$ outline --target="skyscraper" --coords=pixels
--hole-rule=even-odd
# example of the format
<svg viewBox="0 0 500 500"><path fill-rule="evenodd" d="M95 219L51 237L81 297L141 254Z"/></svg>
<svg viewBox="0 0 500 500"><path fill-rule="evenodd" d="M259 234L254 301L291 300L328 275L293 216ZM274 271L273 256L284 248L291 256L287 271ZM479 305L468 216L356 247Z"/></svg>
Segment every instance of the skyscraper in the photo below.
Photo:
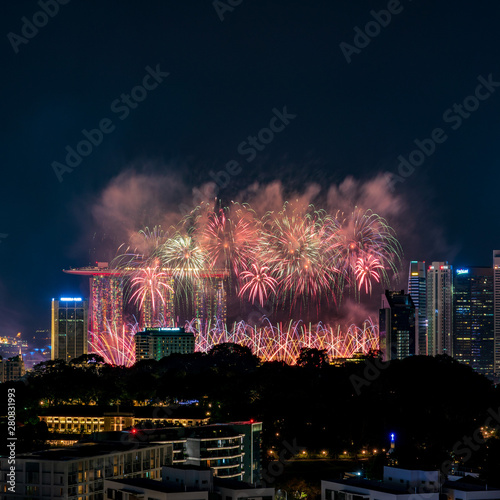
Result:
<svg viewBox="0 0 500 500"><path fill-rule="evenodd" d="M415 355L418 351L416 329L416 319L415 306L410 295L405 294L403 290L399 291L391 291L387 290L382 297L382 306L379 313L379 327L380 337L385 340L385 360L402 359L411 355Z"/></svg>
<svg viewBox="0 0 500 500"><path fill-rule="evenodd" d="M162 287L154 297L149 292L144 301L142 309L140 309L140 325L142 329L146 328L163 327L174 327L174 279L171 276L163 281L167 286Z"/></svg>
<svg viewBox="0 0 500 500"><path fill-rule="evenodd" d="M410 263L408 283L408 290L416 309L416 326L417 336L418 354L423 355L427 355L427 312L426 277L425 262L421 261L411 261Z"/></svg>
<svg viewBox="0 0 500 500"><path fill-rule="evenodd" d="M78 298L70 298L64 297L59 300L52 299L51 340L51 360L61 359L67 362L80 356L88 352L88 302Z"/></svg>
<svg viewBox="0 0 500 500"><path fill-rule="evenodd" d="M90 279L90 291L91 295L90 306L90 329L93 342L99 336L105 335L108 328L114 331L120 331L123 323L123 277L115 275L99 275L95 274Z"/></svg>
<svg viewBox="0 0 500 500"><path fill-rule="evenodd" d="M214 328L217 324L225 326L227 313L227 294L224 277L205 277L197 280L195 291L195 317L199 322L199 327L201 331L207 328L210 323Z"/></svg>
<svg viewBox="0 0 500 500"><path fill-rule="evenodd" d="M483 375L493 376L494 352L494 303L493 268L486 267L457 268L454 274L453 296L454 316L453 327L454 331L453 340L453 355L459 361L469 365Z"/></svg>
<svg viewBox="0 0 500 500"><path fill-rule="evenodd" d="M500 376L500 250L495 250L493 251L494 295L494 372L496 376Z"/></svg>
<svg viewBox="0 0 500 500"><path fill-rule="evenodd" d="M445 262L434 262L429 266L427 274L427 316L428 320L427 335L427 354L433 356L441 354L453 355L453 289L452 266Z"/></svg>

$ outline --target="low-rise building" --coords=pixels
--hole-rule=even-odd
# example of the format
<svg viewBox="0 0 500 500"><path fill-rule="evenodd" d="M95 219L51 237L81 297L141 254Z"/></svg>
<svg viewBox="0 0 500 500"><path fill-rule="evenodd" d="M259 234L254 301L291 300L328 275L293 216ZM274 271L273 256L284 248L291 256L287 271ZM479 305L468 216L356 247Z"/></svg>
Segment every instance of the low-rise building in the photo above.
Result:
<svg viewBox="0 0 500 500"><path fill-rule="evenodd" d="M447 500L496 500L500 499L500 489L496 488L492 488L482 484L472 483L470 477L465 477L456 481L446 481L443 485L443 494L447 496Z"/></svg>
<svg viewBox="0 0 500 500"><path fill-rule="evenodd" d="M361 478L352 478L336 480L321 481L321 500L414 500L416 494L425 494L426 500L439 500L440 476L439 471L410 470L391 467L384 467L383 481L378 481Z"/></svg>
<svg viewBox="0 0 500 500"><path fill-rule="evenodd" d="M165 427L169 425L192 426L200 426L209 424L209 418L197 407L192 408L186 407L146 406L128 407L121 411L113 411L113 407L104 407L92 405L67 405L63 406L45 409L39 416L40 420L46 422L49 432L62 432L90 434L96 432L121 431L136 426Z"/></svg>
<svg viewBox="0 0 500 500"><path fill-rule="evenodd" d="M105 480L104 485L104 493L106 499L117 500L134 500L143 499L166 500L208 500L209 496L208 490L204 491L197 490L191 491L185 489L180 486L167 485L160 481L148 479L118 479L114 480Z"/></svg>
<svg viewBox="0 0 500 500"><path fill-rule="evenodd" d="M160 479L162 466L172 464L172 444L146 444L134 442L114 442L112 443L92 443L66 448L40 451L17 456L15 464L15 490L9 489L8 475L11 465L7 456L0 458L0 500L33 499L103 499L104 479L135 478Z"/></svg>

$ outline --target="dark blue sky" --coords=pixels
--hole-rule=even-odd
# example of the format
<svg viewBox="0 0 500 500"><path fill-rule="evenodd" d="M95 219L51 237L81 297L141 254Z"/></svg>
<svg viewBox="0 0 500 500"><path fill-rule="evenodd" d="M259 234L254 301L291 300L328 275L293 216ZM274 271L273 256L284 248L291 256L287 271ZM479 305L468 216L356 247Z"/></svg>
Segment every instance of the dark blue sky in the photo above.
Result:
<svg viewBox="0 0 500 500"><path fill-rule="evenodd" d="M243 1L221 21L211 1L70 1L31 38L14 49L8 34L22 35L23 15L30 21L41 8L35 1L22 0L5 4L0 21L2 67L2 163L0 239L0 334L29 333L39 327L49 327L50 299L63 294L86 294L87 282L61 274L64 267L85 265L101 251L94 242L104 238L101 227L90 214L104 191L124 169L155 178L176 178L182 188L170 190L161 201L171 208L190 201L186 193L210 181L209 170L220 171L229 160L237 160L245 167L220 194L228 200L257 180L262 186L279 179L286 193L303 190L308 183L319 184L324 190L351 175L362 183L384 172L397 172L399 154L408 157L415 139L426 139L437 126L445 131L447 138L390 196L406 203L400 214L383 213L401 234L406 258L451 260L458 265L489 265L493 248L500 247L497 186L499 180L500 88L493 92L455 129L442 117L448 109L475 93L479 76L500 82L500 4L492 0L475 3L460 0L435 3L421 0L401 0L398 14L348 63L339 46L343 41L352 45L356 26L362 28L373 18L370 12L396 5L395 1ZM59 182L50 164L64 161L67 144L74 148L83 138L82 129L92 130L106 117L115 127L81 164ZM240 143L270 123L273 108L284 109L297 116L250 164L236 151ZM110 105L143 81L148 66L170 73L123 121ZM154 214L142 214L142 219L154 224Z"/></svg>

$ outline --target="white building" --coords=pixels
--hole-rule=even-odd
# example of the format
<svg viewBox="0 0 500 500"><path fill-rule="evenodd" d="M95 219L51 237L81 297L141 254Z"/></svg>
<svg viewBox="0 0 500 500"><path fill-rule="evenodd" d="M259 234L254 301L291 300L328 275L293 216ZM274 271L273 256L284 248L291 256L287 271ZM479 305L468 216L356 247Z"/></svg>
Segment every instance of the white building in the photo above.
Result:
<svg viewBox="0 0 500 500"><path fill-rule="evenodd" d="M383 481L377 481L360 478L352 478L340 480L321 481L321 500L415 500L415 494L425 494L425 500L439 500L439 471L431 471L411 470L389 467L384 467Z"/></svg>
<svg viewBox="0 0 500 500"><path fill-rule="evenodd" d="M104 498L114 500L134 500L143 499L166 500L208 500L209 495L208 490L202 491L198 490L192 491L187 491L181 487L169 486L160 481L148 479L106 479L104 482Z"/></svg>
<svg viewBox="0 0 500 500"><path fill-rule="evenodd" d="M433 356L441 354L453 355L453 273L452 266L445 262L434 262L429 266L427 274L427 316L428 320L427 335L427 354Z"/></svg>
<svg viewBox="0 0 500 500"><path fill-rule="evenodd" d="M443 492L446 496L448 500L496 500L500 499L500 489L491 489L485 486L474 484L467 484L467 478L463 478L458 481L449 481L444 483L443 488Z"/></svg>
<svg viewBox="0 0 500 500"><path fill-rule="evenodd" d="M0 457L0 500L31 499L43 499L96 500L103 497L104 480L110 478L146 478L159 479L161 475L161 467L172 463L172 444L110 443L91 443L85 445L41 451L17 456L15 466L16 477L15 482L15 491L9 490L8 475L11 466L8 462L8 457Z"/></svg>

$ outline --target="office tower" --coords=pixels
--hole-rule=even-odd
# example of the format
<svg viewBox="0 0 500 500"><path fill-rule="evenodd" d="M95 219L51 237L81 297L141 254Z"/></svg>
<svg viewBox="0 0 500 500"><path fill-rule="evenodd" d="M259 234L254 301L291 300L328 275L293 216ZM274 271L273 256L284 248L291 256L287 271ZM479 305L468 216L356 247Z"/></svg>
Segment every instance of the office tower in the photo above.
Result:
<svg viewBox="0 0 500 500"><path fill-rule="evenodd" d="M143 359L152 359L159 360L174 353L188 354L194 352L195 343L194 334L189 332L185 332L184 328L174 328L167 327L163 328L146 328L143 332L138 332L135 336L136 361Z"/></svg>
<svg viewBox="0 0 500 500"><path fill-rule="evenodd" d="M500 250L494 250L493 253L494 293L494 372L496 376L500 375Z"/></svg>
<svg viewBox="0 0 500 500"><path fill-rule="evenodd" d="M379 312L379 330L381 339L383 339L382 348L385 349L384 356L386 360L402 359L411 355L415 355L417 351L416 320L415 306L410 295L405 294L403 290L399 291L391 291L387 290L382 297L382 306Z"/></svg>
<svg viewBox="0 0 500 500"><path fill-rule="evenodd" d="M162 286L157 292L154 297L148 293L139 312L140 316L140 325L142 329L156 327L174 327L174 280L171 276L161 281L167 286Z"/></svg>
<svg viewBox="0 0 500 500"><path fill-rule="evenodd" d="M493 376L494 350L494 303L493 268L486 267L457 268L454 274L453 295L453 308L454 316L453 327L454 331L453 340L453 352L455 359L470 366L480 373L487 376Z"/></svg>
<svg viewBox="0 0 500 500"><path fill-rule="evenodd" d="M104 335L108 329L115 331L119 331L123 324L123 277L115 275L95 275L90 278L90 329L93 342L99 336Z"/></svg>
<svg viewBox="0 0 500 500"><path fill-rule="evenodd" d="M418 354L423 355L427 355L427 307L426 284L426 277L425 262L421 261L411 261L410 264L408 284L408 292L412 299L416 309L416 325L418 350Z"/></svg>
<svg viewBox="0 0 500 500"><path fill-rule="evenodd" d="M427 273L427 316L428 320L427 335L427 354L433 356L441 354L453 355L453 315L453 289L452 266L445 262L434 262L429 267Z"/></svg>
<svg viewBox="0 0 500 500"><path fill-rule="evenodd" d="M195 293L195 317L198 321L200 331L204 331L210 327L225 327L227 312L227 293L225 285L225 279L222 277L205 277L199 279L196 284Z"/></svg>
<svg viewBox="0 0 500 500"><path fill-rule="evenodd" d="M67 362L80 356L88 352L88 302L78 298L70 298L64 297L59 300L52 299L51 342L51 360L61 359Z"/></svg>

